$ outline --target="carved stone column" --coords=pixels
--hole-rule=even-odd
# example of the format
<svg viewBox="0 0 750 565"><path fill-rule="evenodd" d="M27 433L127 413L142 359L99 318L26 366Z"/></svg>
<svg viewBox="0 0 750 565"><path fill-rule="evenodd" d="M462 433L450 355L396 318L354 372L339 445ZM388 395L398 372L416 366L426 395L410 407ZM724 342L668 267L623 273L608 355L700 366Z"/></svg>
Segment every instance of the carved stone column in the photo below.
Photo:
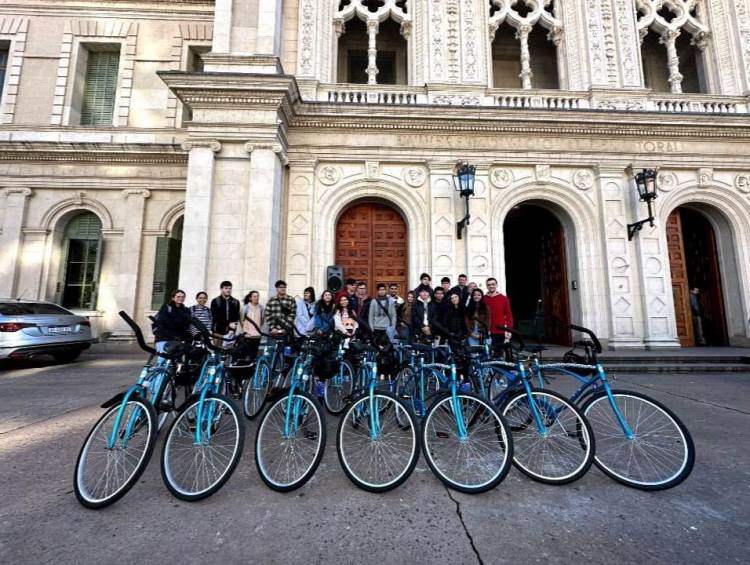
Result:
<svg viewBox="0 0 750 565"><path fill-rule="evenodd" d="M683 76L679 71L679 59L676 47L676 40L680 35L680 31L670 29L661 34L659 42L666 46L667 54L667 61L669 73L668 81L671 87L671 92L675 94L682 94L682 82Z"/></svg>
<svg viewBox="0 0 750 565"><path fill-rule="evenodd" d="M521 72L519 76L521 80L523 89L531 89L533 74L531 70L530 59L530 54L528 42L528 37L532 30L532 26L528 25L522 25L517 31L514 37L520 41L520 49L521 53L520 57L521 67Z"/></svg>
<svg viewBox="0 0 750 565"><path fill-rule="evenodd" d="M254 143L250 142L245 145L245 149L250 155L250 172L244 256L244 281L246 289L256 289L265 299L269 296L274 283L280 277L281 271L283 192L283 167L289 162L281 144Z"/></svg>
<svg viewBox="0 0 750 565"><path fill-rule="evenodd" d="M210 236L212 203L215 163L214 154L221 150L221 144L215 140L195 140L183 142L183 148L189 152L189 156L186 189L184 223L180 267L180 288L186 291L187 296L194 296L198 291L206 289Z"/></svg>
<svg viewBox="0 0 750 565"><path fill-rule="evenodd" d="M0 285L0 297L13 298L16 291L15 284L18 278L19 265L18 260L23 237L22 230L26 213L28 198L34 194L30 188L6 188L0 191L0 206L4 211L4 217L0 234Z"/></svg>
<svg viewBox="0 0 750 565"><path fill-rule="evenodd" d="M378 70L376 61L377 59L377 50L376 41L379 28L379 22L375 19L370 19L367 21L368 41L368 66L366 71L368 76L368 84L372 85L377 84L377 78Z"/></svg>

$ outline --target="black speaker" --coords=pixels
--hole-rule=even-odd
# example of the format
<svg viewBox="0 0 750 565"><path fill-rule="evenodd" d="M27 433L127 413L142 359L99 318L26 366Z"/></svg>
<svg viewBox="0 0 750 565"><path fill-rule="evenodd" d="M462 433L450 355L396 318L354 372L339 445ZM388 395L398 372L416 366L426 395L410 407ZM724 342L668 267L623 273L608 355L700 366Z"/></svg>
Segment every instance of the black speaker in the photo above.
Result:
<svg viewBox="0 0 750 565"><path fill-rule="evenodd" d="M327 287L331 292L335 293L339 291L343 288L344 284L344 271L342 267L337 265L327 266Z"/></svg>

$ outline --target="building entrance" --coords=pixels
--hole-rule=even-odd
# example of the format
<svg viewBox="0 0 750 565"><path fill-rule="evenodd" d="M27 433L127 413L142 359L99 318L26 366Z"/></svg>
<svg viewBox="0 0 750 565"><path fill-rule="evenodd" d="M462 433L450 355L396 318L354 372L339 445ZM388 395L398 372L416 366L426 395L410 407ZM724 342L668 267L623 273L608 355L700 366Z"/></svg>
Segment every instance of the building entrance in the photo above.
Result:
<svg viewBox="0 0 750 565"><path fill-rule="evenodd" d="M707 345L718 346L728 345L727 327L720 270L714 229L706 217L698 211L685 207L680 207L673 211L668 219L666 228L668 245L677 331L681 346ZM701 328L697 327L692 311L690 291L693 287L700 289L697 300L697 304L701 319ZM703 341L700 335L702 329Z"/></svg>
<svg viewBox="0 0 750 565"><path fill-rule="evenodd" d="M507 215L504 225L506 287L518 329L526 335L538 337L547 343L570 345L570 332L567 327L570 321L565 234L561 223L555 215L543 207L531 204L523 204L513 208Z"/></svg>
<svg viewBox="0 0 750 565"><path fill-rule="evenodd" d="M402 297L407 291L408 277L408 248L406 223L398 211L390 206L376 202L359 202L345 210L339 219L336 228L336 264L344 267L344 277L363 281L368 284L368 289L372 296L376 283L388 284L395 282L399 287L399 293Z"/></svg>

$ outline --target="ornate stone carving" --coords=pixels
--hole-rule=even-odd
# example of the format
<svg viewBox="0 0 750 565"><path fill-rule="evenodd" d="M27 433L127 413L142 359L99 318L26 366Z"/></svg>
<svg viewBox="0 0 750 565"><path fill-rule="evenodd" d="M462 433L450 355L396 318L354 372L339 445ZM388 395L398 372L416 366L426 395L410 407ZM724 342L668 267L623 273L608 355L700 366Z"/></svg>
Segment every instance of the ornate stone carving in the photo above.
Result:
<svg viewBox="0 0 750 565"><path fill-rule="evenodd" d="M514 178L512 170L505 168L495 168L490 171L490 183L495 187L500 189L504 189L510 186L513 182Z"/></svg>
<svg viewBox="0 0 750 565"><path fill-rule="evenodd" d="M433 104L448 105L452 105L469 106L480 105L481 102L478 96L456 95L450 95L447 94L443 95L437 95L432 100Z"/></svg>
<svg viewBox="0 0 750 565"><path fill-rule="evenodd" d="M596 102L596 108L603 110L612 110L641 111L646 110L646 103L642 100L638 100L622 98L614 98L612 99L600 100Z"/></svg>
<svg viewBox="0 0 750 565"><path fill-rule="evenodd" d="M463 80L468 81L473 81L478 79L477 72L477 61L480 52L477 45L478 41L477 35L478 23L476 16L475 8L476 4L475 0L463 0L462 9L462 14L463 22L462 31L464 43L463 48Z"/></svg>
<svg viewBox="0 0 750 565"><path fill-rule="evenodd" d="M710 168L701 168L697 170L698 182L698 186L701 188L710 188L713 182L714 171Z"/></svg>
<svg viewBox="0 0 750 565"><path fill-rule="evenodd" d="M676 188L678 184L678 180L675 174L671 172L659 172L657 179L657 185L658 189L664 192L669 192L675 188Z"/></svg>
<svg viewBox="0 0 750 565"><path fill-rule="evenodd" d="M319 169L318 174L318 178L321 183L327 186L335 185L340 180L341 176L341 172L339 168L335 166L331 165L325 165Z"/></svg>
<svg viewBox="0 0 750 565"><path fill-rule="evenodd" d="M423 168L419 167L404 168L403 177L405 183L414 188L419 188L425 183L426 179L426 174Z"/></svg>
<svg viewBox="0 0 750 565"><path fill-rule="evenodd" d="M459 0L446 0L447 28L447 33L448 79L452 82L457 82L460 78L459 67L460 69L459 40Z"/></svg>
<svg viewBox="0 0 750 565"><path fill-rule="evenodd" d="M202 147L211 149L212 152L217 153L221 150L221 143L216 140L190 139L182 142L181 147L184 150L189 152L193 149ZM246 145L246 150L248 150Z"/></svg>
<svg viewBox="0 0 750 565"><path fill-rule="evenodd" d="M24 187L9 187L0 189L0 196L7 197L14 194L19 194L25 197L29 197L33 196L33 192L30 188Z"/></svg>
<svg viewBox="0 0 750 565"><path fill-rule="evenodd" d="M145 189L140 189L133 188L129 189L125 189L121 192L126 199L132 196L136 196L145 199L149 198L151 194L149 190Z"/></svg>
<svg viewBox="0 0 750 565"><path fill-rule="evenodd" d="M365 176L367 180L377 180L380 175L380 166L379 162L373 161L367 161L365 164Z"/></svg>
<svg viewBox="0 0 750 565"><path fill-rule="evenodd" d="M622 82L625 87L633 87L642 86L639 70L640 64L640 54L636 49L637 44L635 39L636 35L635 18L633 8L630 2L615 1L615 21L617 33L619 49L621 60L620 65L622 73Z"/></svg>
<svg viewBox="0 0 750 565"><path fill-rule="evenodd" d="M544 164L540 164L535 166L535 177L537 181L541 181L548 180L551 175L551 169L550 165Z"/></svg>
<svg viewBox="0 0 750 565"><path fill-rule="evenodd" d="M586 0L585 12L586 24L586 33L588 40L588 52L589 54L593 85L606 85L606 64L603 31L603 24L601 12L601 0Z"/></svg>
<svg viewBox="0 0 750 565"><path fill-rule="evenodd" d="M743 173L736 175L734 183L735 187L741 192L746 194L750 194L750 173Z"/></svg>
<svg viewBox="0 0 750 565"><path fill-rule="evenodd" d="M591 170L586 169L582 169L574 173L573 179L573 183L578 189L583 190L588 190L592 188L594 184L594 176Z"/></svg>
<svg viewBox="0 0 750 565"><path fill-rule="evenodd" d="M735 21L739 32L741 48L742 62L746 77L750 79L750 3L746 0L734 0L733 4L736 16Z"/></svg>
<svg viewBox="0 0 750 565"><path fill-rule="evenodd" d="M298 73L300 76L311 77L315 77L315 37L317 20L316 15L318 2L315 0L301 0L299 9L300 13L299 20L299 66Z"/></svg>
<svg viewBox="0 0 750 565"><path fill-rule="evenodd" d="M443 26L444 4L443 0L432 0L429 6L430 14L430 25L431 65L433 80L443 79L445 71L445 46L443 41L444 35Z"/></svg>

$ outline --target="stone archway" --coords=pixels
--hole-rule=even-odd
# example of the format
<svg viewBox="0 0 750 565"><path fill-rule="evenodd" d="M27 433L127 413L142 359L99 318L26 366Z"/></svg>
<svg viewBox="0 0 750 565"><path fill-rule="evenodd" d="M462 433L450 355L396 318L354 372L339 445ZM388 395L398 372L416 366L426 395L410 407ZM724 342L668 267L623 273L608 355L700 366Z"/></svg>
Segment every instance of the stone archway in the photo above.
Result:
<svg viewBox="0 0 750 565"><path fill-rule="evenodd" d="M379 283L396 283L399 287L399 292L402 296L408 288L409 263L407 225L399 211L387 203L365 199L356 201L342 212L337 221L335 230L336 242L335 263L344 268L344 277L366 282L370 293L374 292L375 285Z"/></svg>
<svg viewBox="0 0 750 565"><path fill-rule="evenodd" d="M523 333L551 343L570 345L570 332L567 326L571 323L569 261L569 237L566 232L561 211L545 202L531 200L515 206L509 211L504 220L505 266L506 291L512 305L517 328Z"/></svg>

